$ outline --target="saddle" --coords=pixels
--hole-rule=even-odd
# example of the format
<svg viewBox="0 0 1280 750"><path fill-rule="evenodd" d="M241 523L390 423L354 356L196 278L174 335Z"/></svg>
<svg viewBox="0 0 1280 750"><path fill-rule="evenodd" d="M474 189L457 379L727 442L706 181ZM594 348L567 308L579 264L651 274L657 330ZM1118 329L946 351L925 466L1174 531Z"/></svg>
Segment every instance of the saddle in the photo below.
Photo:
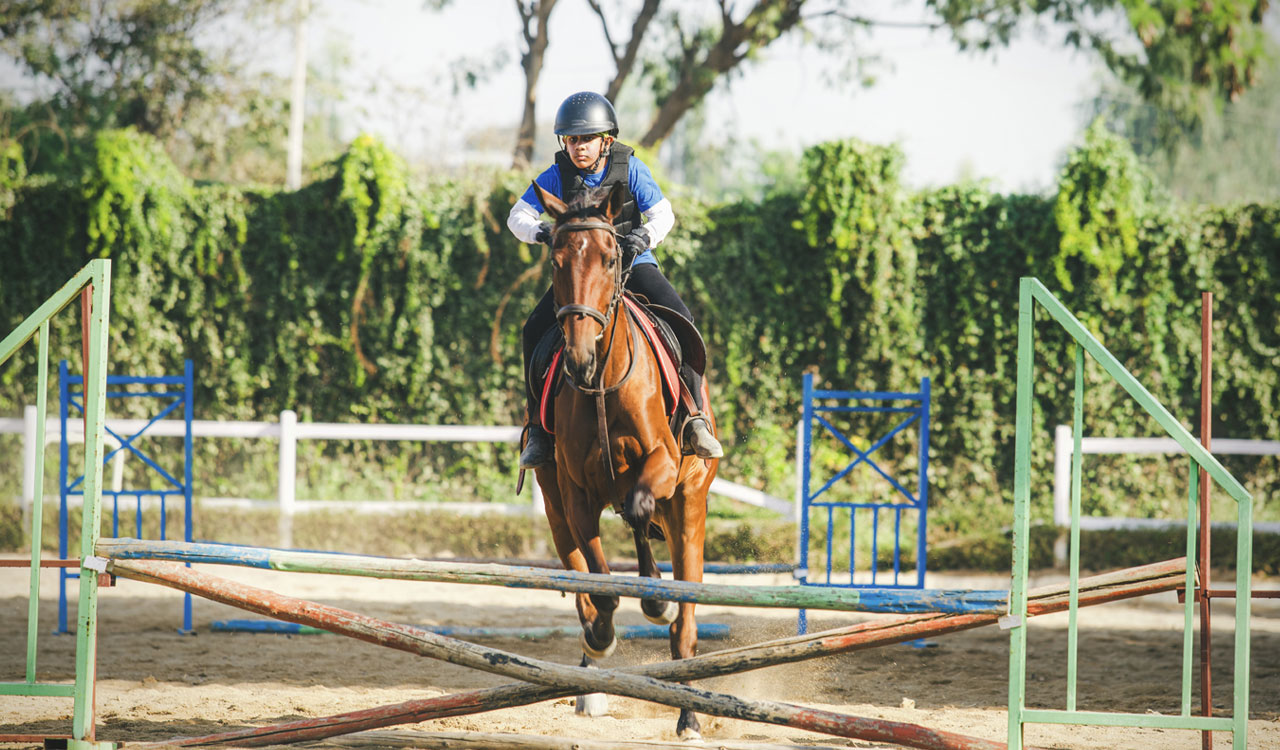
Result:
<svg viewBox="0 0 1280 750"><path fill-rule="evenodd" d="M693 324L673 309L651 303L628 292L623 295L624 308L657 358L662 379L665 411L670 419L673 433L684 454L692 453L683 443L680 432L692 400L679 373L681 366L686 364L700 374L704 374L706 363L706 348L701 336ZM554 435L554 400L565 382L560 364L564 343L563 334L559 326L552 326L535 347L526 375L543 428Z"/></svg>

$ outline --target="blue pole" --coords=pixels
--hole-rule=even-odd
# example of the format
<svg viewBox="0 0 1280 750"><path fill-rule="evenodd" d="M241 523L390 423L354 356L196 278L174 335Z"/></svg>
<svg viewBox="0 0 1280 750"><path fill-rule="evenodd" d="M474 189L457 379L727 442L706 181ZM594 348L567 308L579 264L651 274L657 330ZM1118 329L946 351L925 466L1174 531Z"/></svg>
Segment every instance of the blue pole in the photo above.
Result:
<svg viewBox="0 0 1280 750"><path fill-rule="evenodd" d="M184 541L193 542L193 440L192 425L194 405L193 400L194 371L192 359L184 359L184 413L185 425L184 448L185 461L184 476ZM188 592L184 598L183 631L189 634L193 629L192 595Z"/></svg>
<svg viewBox="0 0 1280 750"><path fill-rule="evenodd" d="M926 538L929 481L927 472L930 437L931 384L929 376L922 376L921 381L921 398L920 447L918 489L917 493L918 501L917 581L917 587L924 587L925 579L927 546Z"/></svg>
<svg viewBox="0 0 1280 750"><path fill-rule="evenodd" d="M811 458L813 377L812 373L805 373L803 377L802 413L801 500L799 567L798 581L802 586L808 582L809 540L810 482L810 468ZM807 617L805 609L799 609L798 614L798 634L807 634Z"/></svg>

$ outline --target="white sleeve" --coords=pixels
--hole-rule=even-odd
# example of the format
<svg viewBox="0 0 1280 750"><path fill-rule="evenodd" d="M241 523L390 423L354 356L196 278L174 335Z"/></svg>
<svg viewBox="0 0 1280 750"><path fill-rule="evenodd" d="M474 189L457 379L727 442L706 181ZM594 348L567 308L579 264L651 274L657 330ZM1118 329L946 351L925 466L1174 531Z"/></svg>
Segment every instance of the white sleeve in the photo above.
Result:
<svg viewBox="0 0 1280 750"><path fill-rule="evenodd" d="M675 218L670 201L664 198L644 213L648 221L644 225L648 232L649 238L649 248L654 248L663 240L674 226Z"/></svg>
<svg viewBox="0 0 1280 750"><path fill-rule="evenodd" d="M522 199L518 199L511 209L507 221L507 226L514 236L521 241L528 244L535 244L538 232L545 228L549 229L549 225L540 220L540 214L533 206Z"/></svg>

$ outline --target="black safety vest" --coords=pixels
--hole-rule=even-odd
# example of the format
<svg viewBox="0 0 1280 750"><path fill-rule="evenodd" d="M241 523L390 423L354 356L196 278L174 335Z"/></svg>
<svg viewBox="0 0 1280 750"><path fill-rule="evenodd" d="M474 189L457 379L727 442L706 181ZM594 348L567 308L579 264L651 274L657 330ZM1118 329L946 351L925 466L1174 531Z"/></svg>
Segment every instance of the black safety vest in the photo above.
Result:
<svg viewBox="0 0 1280 750"><path fill-rule="evenodd" d="M621 183L627 186L626 200L622 209L613 221L616 233L620 235L626 235L634 228L640 226L641 219L634 195L629 184L629 161L635 150L619 142L613 142L606 173L598 188L611 188L614 184ZM568 203L588 189L578 168L574 165L566 152L562 150L555 154L555 159L559 172L562 191L561 199Z"/></svg>

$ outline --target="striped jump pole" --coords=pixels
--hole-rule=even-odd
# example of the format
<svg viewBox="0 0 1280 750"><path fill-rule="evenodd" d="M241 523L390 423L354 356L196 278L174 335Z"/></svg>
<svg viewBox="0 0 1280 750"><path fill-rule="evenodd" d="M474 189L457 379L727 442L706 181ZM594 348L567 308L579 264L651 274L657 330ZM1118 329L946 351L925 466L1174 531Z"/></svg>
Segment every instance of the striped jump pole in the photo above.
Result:
<svg viewBox="0 0 1280 750"><path fill-rule="evenodd" d="M355 555L292 551L232 545L120 538L100 540L96 548L98 556L119 560L165 560L192 563L233 565L293 572L324 573L382 578L489 585L717 605L889 613L1004 613L1008 607L1007 591L855 589L791 586L739 586L608 575L501 565L412 560Z"/></svg>
<svg viewBox="0 0 1280 750"><path fill-rule="evenodd" d="M591 739L541 736L506 733L474 732L429 732L388 730L366 732L331 741L327 744L356 748L374 748L381 750L392 748L410 748L414 750L695 750L700 747L709 750L848 750L847 746L781 744L772 742L715 739L710 745L692 745L687 741Z"/></svg>
<svg viewBox="0 0 1280 750"><path fill-rule="evenodd" d="M577 637L583 631L579 625L531 627L491 627L408 625L407 627L424 630L436 634L464 640L514 639L536 641L550 638ZM314 635L327 633L326 629L273 620L249 619L214 620L209 627L212 632L224 632L302 635ZM615 625L615 637L624 640L651 639L670 639L669 626L644 624L640 625ZM697 641L727 639L730 634L730 626L726 624L697 623Z"/></svg>
<svg viewBox="0 0 1280 750"><path fill-rule="evenodd" d="M670 680L700 679L867 648L995 623L995 615L906 616L721 652L687 659L615 671ZM580 692L575 688L515 684L461 694L414 701L331 716L193 738L181 738L154 745L191 747L209 745L257 746L322 739L348 733L451 716L466 715L553 699ZM1176 560L1081 580L1080 606L1175 589L1181 582L1186 560ZM146 573L131 574L130 564L112 563L117 575L140 578L205 596L209 587L197 588L198 582L179 584L179 579L197 572L174 566L148 565L175 581L160 580ZM1035 615L1064 610L1067 606L1066 586L1056 586L1032 591L1029 614ZM250 595L248 608L258 611L271 608ZM278 595L263 591L274 600Z"/></svg>

